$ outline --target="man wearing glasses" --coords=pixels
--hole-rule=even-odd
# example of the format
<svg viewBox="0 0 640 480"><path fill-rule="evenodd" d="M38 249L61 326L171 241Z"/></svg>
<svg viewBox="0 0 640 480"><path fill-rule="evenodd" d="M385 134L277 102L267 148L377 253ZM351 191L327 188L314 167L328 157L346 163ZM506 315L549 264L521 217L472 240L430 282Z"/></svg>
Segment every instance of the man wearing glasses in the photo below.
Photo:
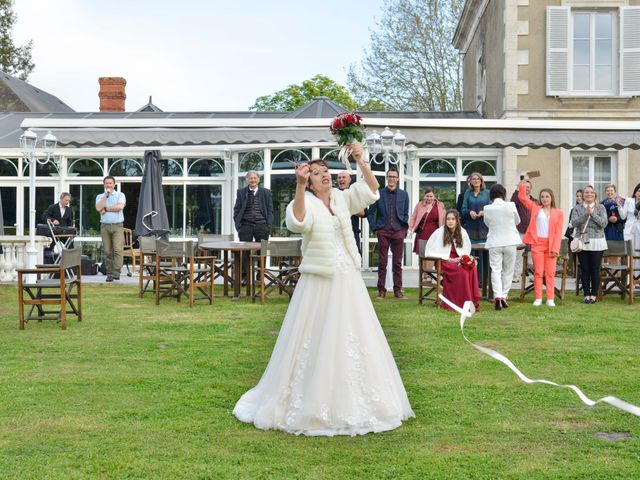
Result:
<svg viewBox="0 0 640 480"><path fill-rule="evenodd" d="M389 169L386 177L387 185L379 190L380 198L369 208L367 219L371 228L377 234L379 251L378 276L377 288L378 292L377 299L384 299L386 295L385 283L389 249L391 249L393 264L393 286L395 299L407 299L402 290L402 267L404 243L408 227L409 209L409 197L406 191L398 188L399 175L397 170Z"/></svg>

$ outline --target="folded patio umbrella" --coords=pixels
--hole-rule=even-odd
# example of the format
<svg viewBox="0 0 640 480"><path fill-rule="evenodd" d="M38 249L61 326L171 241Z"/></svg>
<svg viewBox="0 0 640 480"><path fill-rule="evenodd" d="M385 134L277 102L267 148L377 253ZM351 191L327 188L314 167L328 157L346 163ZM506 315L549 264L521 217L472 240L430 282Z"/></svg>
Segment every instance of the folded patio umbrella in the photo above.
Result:
<svg viewBox="0 0 640 480"><path fill-rule="evenodd" d="M169 224L162 186L162 172L160 164L161 156L160 151L156 150L150 150L144 152L144 172L141 184L136 219L135 232L139 235L152 235L161 236L169 233Z"/></svg>

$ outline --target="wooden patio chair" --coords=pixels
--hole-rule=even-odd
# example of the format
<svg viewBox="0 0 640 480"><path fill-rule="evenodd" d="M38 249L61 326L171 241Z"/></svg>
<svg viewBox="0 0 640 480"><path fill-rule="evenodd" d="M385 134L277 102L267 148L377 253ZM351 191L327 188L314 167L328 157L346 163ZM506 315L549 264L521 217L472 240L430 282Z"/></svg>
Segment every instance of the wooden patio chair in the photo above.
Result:
<svg viewBox="0 0 640 480"><path fill-rule="evenodd" d="M265 295L277 290L280 294L285 293L291 298L300 275L298 268L302 258L300 239L288 240L262 240L260 252L251 256L250 267L252 277L251 286L251 292L253 303L259 297L260 303L264 304Z"/></svg>
<svg viewBox="0 0 640 480"><path fill-rule="evenodd" d="M427 240L418 240L419 248L419 277L418 281L419 287L419 292L418 301L421 305L425 300L432 301L439 307L441 303L439 295L442 291L442 259L433 257L428 257L424 256Z"/></svg>
<svg viewBox="0 0 640 480"><path fill-rule="evenodd" d="M55 320L60 322L61 329L65 330L67 326L67 313L77 315L78 321L82 321L82 292L81 269L81 248L62 250L59 265L42 265L35 268L17 270L18 278L19 327L22 331L29 320ZM29 310L25 315L25 309L29 305ZM31 275L32 277L26 279L24 275Z"/></svg>
<svg viewBox="0 0 640 480"><path fill-rule="evenodd" d="M130 268L128 263L124 263L127 268L127 276L132 277L132 270L135 274L136 262L136 258L140 259L140 250L134 248L133 233L131 229L127 228L123 228L124 239L123 256L123 260L130 258L131 260L132 267Z"/></svg>
<svg viewBox="0 0 640 480"><path fill-rule="evenodd" d="M633 259L634 253L632 240L620 241L607 240L607 249L603 256L603 261L601 265L601 281L599 293L600 298L609 293L616 293L620 295L623 300L628 296L628 303L633 305L634 301L635 280ZM609 259L619 259L619 263L607 261Z"/></svg>

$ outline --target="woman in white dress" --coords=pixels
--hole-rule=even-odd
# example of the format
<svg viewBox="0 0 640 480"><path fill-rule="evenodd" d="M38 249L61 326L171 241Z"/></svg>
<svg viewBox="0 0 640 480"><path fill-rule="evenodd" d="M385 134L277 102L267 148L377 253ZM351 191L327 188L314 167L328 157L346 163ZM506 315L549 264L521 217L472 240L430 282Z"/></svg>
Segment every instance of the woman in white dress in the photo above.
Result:
<svg viewBox="0 0 640 480"><path fill-rule="evenodd" d="M352 156L360 165L365 182L357 182L348 189L341 191L332 187L332 180L325 162L316 160L296 167L296 191L294 199L287 207L287 227L293 232L303 234L301 276L292 297L270 360L257 386L245 393L236 405L232 413L241 421L251 423L261 429L276 429L291 433L315 436L353 435L385 431L399 427L402 421L414 416L395 362L359 271L360 258L352 232L351 215L361 211L378 198L378 183L363 155L362 146L354 143Z"/></svg>

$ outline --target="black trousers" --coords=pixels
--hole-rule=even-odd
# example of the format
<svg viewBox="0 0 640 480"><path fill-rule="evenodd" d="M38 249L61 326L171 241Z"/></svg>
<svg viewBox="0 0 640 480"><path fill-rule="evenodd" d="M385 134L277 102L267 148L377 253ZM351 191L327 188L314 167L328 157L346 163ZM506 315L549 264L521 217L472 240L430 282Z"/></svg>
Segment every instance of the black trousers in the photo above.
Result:
<svg viewBox="0 0 640 480"><path fill-rule="evenodd" d="M578 257L580 264L582 288L585 296L596 296L600 285L600 274L603 251L584 251L584 250L578 253Z"/></svg>
<svg viewBox="0 0 640 480"><path fill-rule="evenodd" d="M239 240L245 242L259 242L263 240L268 240L270 235L270 226L266 224L250 224L246 223L241 225L240 229L238 231ZM242 277L246 278L247 269L248 253L243 252L241 261L242 263Z"/></svg>

